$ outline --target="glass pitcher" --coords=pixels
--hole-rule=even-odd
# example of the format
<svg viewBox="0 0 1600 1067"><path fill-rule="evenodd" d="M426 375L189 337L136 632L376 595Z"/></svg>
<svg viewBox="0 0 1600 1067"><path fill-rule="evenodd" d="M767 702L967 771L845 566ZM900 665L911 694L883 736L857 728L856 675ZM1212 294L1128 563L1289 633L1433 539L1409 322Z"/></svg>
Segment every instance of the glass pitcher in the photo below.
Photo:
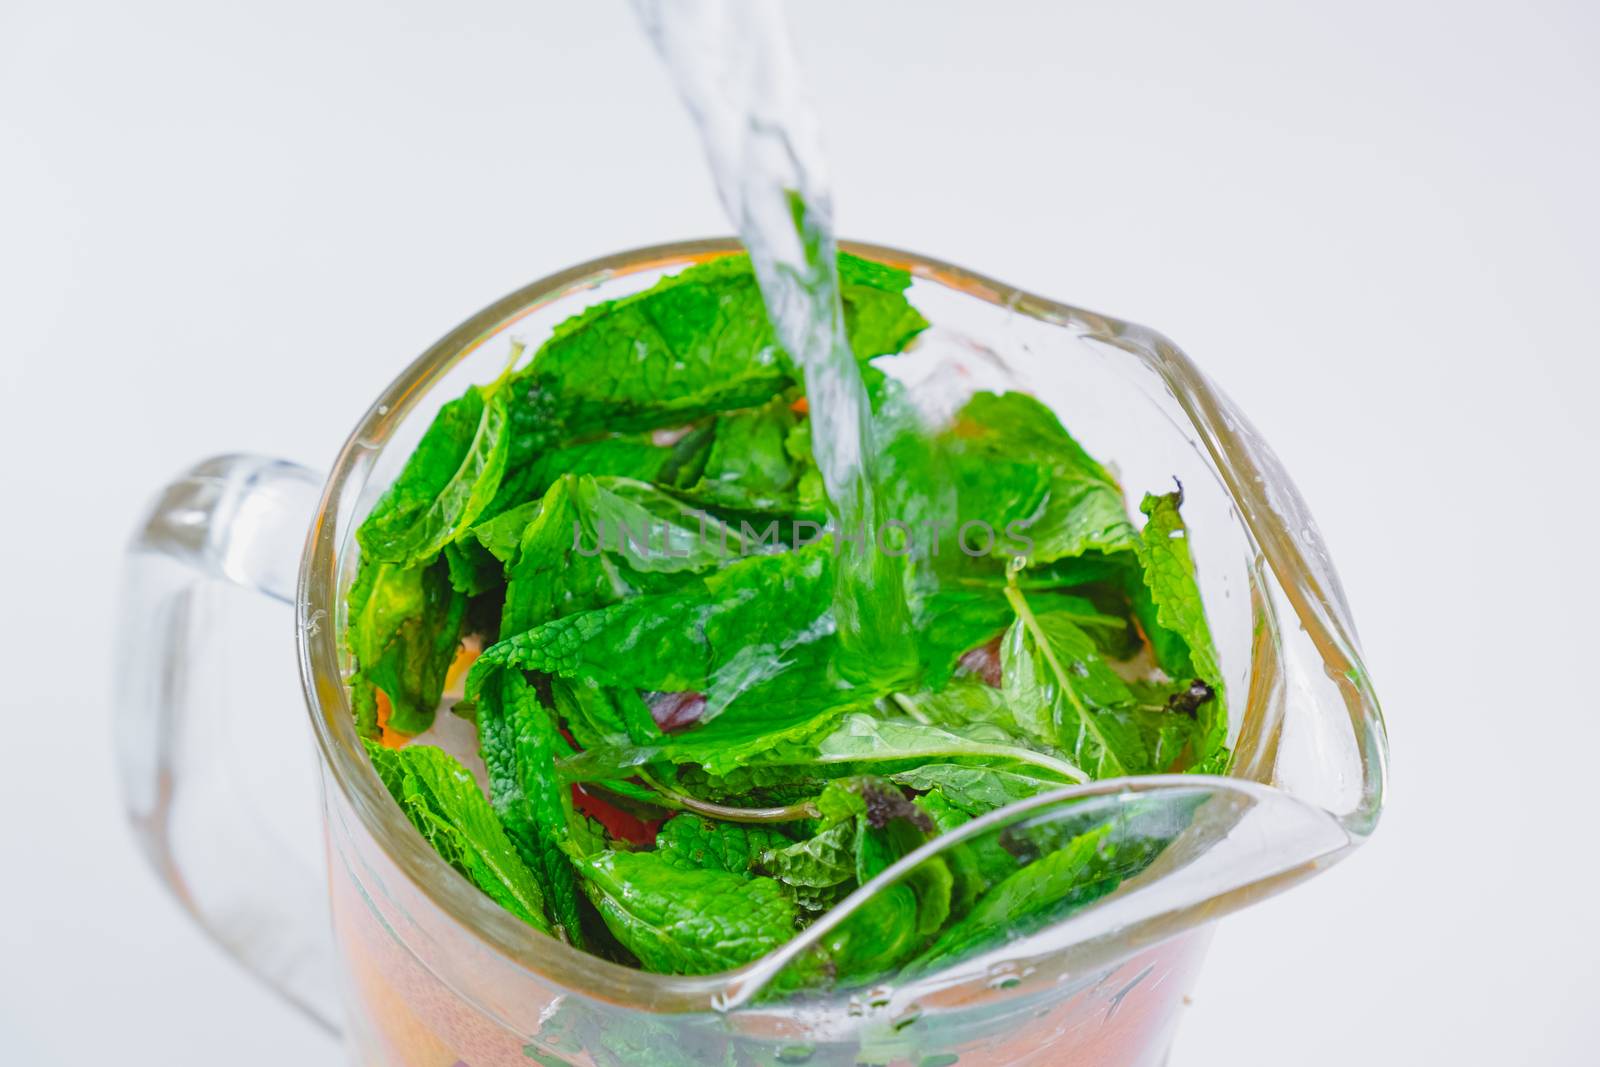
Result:
<svg viewBox="0 0 1600 1067"><path fill-rule="evenodd" d="M358 549L352 535L444 401L501 372L515 341L537 347L553 326L591 304L644 289L664 275L739 249L730 239L643 248L583 264L539 281L485 308L445 336L388 385L359 422L326 477L258 456L226 456L202 463L165 488L135 535L128 562L119 636L119 751L127 810L146 855L194 919L250 969L342 1040L352 1063L413 1067L680 1064L1161 1064L1216 919L1328 867L1372 833L1382 805L1387 742L1343 593L1308 511L1267 444L1182 352L1155 332L1024 293L962 268L894 249L846 242L849 250L911 271L909 297L931 323L901 370L930 396L957 379L979 388L1023 387L1049 405L1092 454L1109 458L1131 491L1165 490L1177 476L1228 690L1235 757L1229 778L1169 774L1065 788L980 817L903 858L778 951L739 970L697 978L642 973L578 951L524 925L459 876L413 829L369 766L352 721L341 630ZM784 994L784 977L806 953L934 858L999 841L1021 866L1039 860L1016 843L1089 825L1140 855L1090 900L1048 901L1037 922L987 930L937 967L849 990ZM247 587L292 607L301 684L320 766L327 885L302 875L261 817L272 801L228 771L217 741L221 724L246 714L257 732L293 716L231 681L221 653L240 639L235 620L202 615L197 598L218 583Z"/></svg>

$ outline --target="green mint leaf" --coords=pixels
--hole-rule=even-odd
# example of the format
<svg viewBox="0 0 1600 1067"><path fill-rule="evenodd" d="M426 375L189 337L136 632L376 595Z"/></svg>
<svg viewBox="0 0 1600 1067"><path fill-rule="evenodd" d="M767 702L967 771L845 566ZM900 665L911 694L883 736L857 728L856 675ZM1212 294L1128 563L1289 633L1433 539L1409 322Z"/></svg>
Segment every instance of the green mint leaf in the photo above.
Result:
<svg viewBox="0 0 1600 1067"><path fill-rule="evenodd" d="M996 944L1002 938L1014 938L1063 917L1114 890L1122 877L1106 867L1099 850L1113 828L1108 823L1073 840L1070 845L1016 871L986 893L966 916L943 933L927 951L907 968L907 978L946 965Z"/></svg>
<svg viewBox="0 0 1600 1067"><path fill-rule="evenodd" d="M945 687L965 654L989 641L1001 633L1012 620L1012 611L1004 597L994 590L958 588L937 591L914 607L914 624L919 636L919 655L923 662L921 683L930 689L939 690Z"/></svg>
<svg viewBox="0 0 1600 1067"><path fill-rule="evenodd" d="M559 478L570 475L617 476L648 482L663 482L662 471L674 454L673 447L655 444L647 434L609 436L543 452L535 459L523 488L531 496L543 495Z"/></svg>
<svg viewBox="0 0 1600 1067"><path fill-rule="evenodd" d="M553 763L566 747L534 690L517 670L504 670L487 681L478 694L476 716L481 754L488 773L492 805L514 846L538 881L556 934L582 947L583 939L577 879L563 851L572 814L566 787L558 781Z"/></svg>
<svg viewBox="0 0 1600 1067"><path fill-rule="evenodd" d="M657 833L655 852L667 865L686 870L714 870L737 874L749 874L756 860L770 849L786 847L790 841L775 830L764 826L713 821L691 813L683 813L668 819Z"/></svg>
<svg viewBox="0 0 1600 1067"><path fill-rule="evenodd" d="M882 826L874 826L870 812L857 817L857 880L864 884L928 841L935 831L935 825L922 809L914 805L907 805L919 818L898 815ZM921 863L902 879L891 891L910 890L916 901L914 930L917 939L925 939L938 931L950 914L953 883L952 874L942 858L934 858ZM881 965L888 967L901 961L884 960Z"/></svg>
<svg viewBox="0 0 1600 1067"><path fill-rule="evenodd" d="M847 330L853 352L861 360L901 352L929 325L928 321L904 299L903 293L911 284L911 275L902 269L841 252L838 257L839 280Z"/></svg>
<svg viewBox="0 0 1600 1067"><path fill-rule="evenodd" d="M698 481L684 491L686 496L705 506L725 511L821 517L823 501L817 492L821 482L809 450L809 433L801 433L801 425L785 397L779 396L764 406L725 414L714 421L712 441Z"/></svg>
<svg viewBox="0 0 1600 1067"><path fill-rule="evenodd" d="M1215 697L1201 706L1195 746L1195 770L1223 774L1228 760L1226 749L1228 730L1225 690L1220 664L1201 599L1186 527L1179 513L1182 491L1160 496L1146 495L1140 507L1148 519L1135 547L1142 570L1144 597L1136 597L1135 604L1163 670L1176 679L1200 678L1214 690Z"/></svg>
<svg viewBox="0 0 1600 1067"><path fill-rule="evenodd" d="M441 554L446 563L450 582L455 590L469 597L480 597L503 589L504 581L500 562L476 540L468 539L447 544Z"/></svg>
<svg viewBox="0 0 1600 1067"><path fill-rule="evenodd" d="M526 528L540 515L542 501L534 499L504 511L471 527L470 531L482 547L503 565L515 563Z"/></svg>
<svg viewBox="0 0 1600 1067"><path fill-rule="evenodd" d="M1002 691L1020 726L1030 735L1049 745L1060 744L1088 757L1084 767L1097 777L1127 773L1127 764L1111 740L1101 736L1093 711L1133 703L1129 688L1103 660L1094 641L1069 618L1055 613L1035 614L1020 591L1013 596L1017 618L1002 641Z"/></svg>
<svg viewBox="0 0 1600 1067"><path fill-rule="evenodd" d="M585 749L604 751L658 743L664 736L636 689L602 686L591 678L581 676L572 678L551 678L551 688L557 711L578 744ZM615 775L600 775L596 777L615 777Z"/></svg>
<svg viewBox="0 0 1600 1067"><path fill-rule="evenodd" d="M965 916L977 900L994 885L1008 877L1017 870L1018 862L1002 845L995 834L987 834L947 848L941 856L952 877L950 914L952 918L959 919ZM939 834L947 833L970 821L971 815L950 802L941 790L936 789L917 798L916 803L932 820Z"/></svg>
<svg viewBox="0 0 1600 1067"><path fill-rule="evenodd" d="M380 689L391 703L390 727L403 734L416 735L431 726L442 695L447 671L459 648L468 599L451 584L448 565L443 559L429 566L402 567L364 560L349 594L349 622L345 637L359 668L352 679L359 730L367 737L378 736L375 694Z"/></svg>
<svg viewBox="0 0 1600 1067"><path fill-rule="evenodd" d="M926 939L919 934L917 895L902 883L870 898L846 921L823 937L815 950L794 963L776 984L801 986L817 984L820 979L836 985L861 985L885 974L919 951Z"/></svg>
<svg viewBox="0 0 1600 1067"><path fill-rule="evenodd" d="M924 809L908 801L894 785L880 778L864 776L832 782L814 804L822 814L818 831L809 838L762 855L759 868L783 881L803 909L821 910L890 867L928 840L937 827ZM858 983L890 971L920 949L949 917L956 879L942 857L922 864L895 884L877 893L851 918L824 938L819 948L800 961L788 980L806 984L822 973L837 982Z"/></svg>
<svg viewBox="0 0 1600 1067"><path fill-rule="evenodd" d="M442 857L499 904L538 929L550 933L543 896L538 883L506 835L473 776L450 755L434 747L413 745L397 751L366 741L367 750L377 772L412 823Z"/></svg>
<svg viewBox="0 0 1600 1067"><path fill-rule="evenodd" d="M828 546L820 545L799 551L747 557L703 577L702 587L689 592L643 595L591 611L565 616L506 637L485 651L474 672L501 664L568 677L585 676L603 685L659 692L693 691L708 694L708 718L727 706L736 695L786 669L785 653L821 636L831 601Z"/></svg>
<svg viewBox="0 0 1600 1067"><path fill-rule="evenodd" d="M695 573L705 572L739 558L747 543L744 534L647 483L620 477L597 478L586 476L576 479L573 496L585 536L575 544L580 551L612 551L632 572Z"/></svg>
<svg viewBox="0 0 1600 1067"><path fill-rule="evenodd" d="M1035 546L1027 555L1034 561L1050 561L1094 551L1112 553L1133 549L1135 532L1128 518L1120 489L1110 474L1069 435L1052 410L1035 398L1022 393L976 393L958 415L954 433L963 467L982 479L984 468L1025 461L1044 474L1046 491L1039 510L1030 516L1025 533Z"/></svg>
<svg viewBox="0 0 1600 1067"><path fill-rule="evenodd" d="M999 844L1020 866L981 896L967 915L944 929L932 945L902 971L901 980L909 980L1028 935L1061 920L1109 894L1146 868L1189 826L1205 795L1178 798L1164 797L1126 803L1108 815L1092 808L1077 815L1070 809L969 842L986 847Z"/></svg>
<svg viewBox="0 0 1600 1067"><path fill-rule="evenodd" d="M750 764L717 774L710 773L702 766L678 766L672 778L672 787L680 792L703 800L735 806L784 807L811 800L828 785L832 777L819 773L823 768Z"/></svg>
<svg viewBox="0 0 1600 1067"><path fill-rule="evenodd" d="M1071 613L1055 611L1036 613L1020 588L1007 591L1018 617L1002 642L1002 691L1019 725L1030 736L1068 751L1074 763L1096 779L1163 771L1175 759L1193 725L1193 719L1161 707L1142 706L1133 688L1113 670L1094 641Z"/></svg>
<svg viewBox="0 0 1600 1067"><path fill-rule="evenodd" d="M930 689L941 690L958 667L964 655L1002 634L1014 620L1014 608L998 589L963 587L938 591L917 606L916 619L924 665L922 681ZM1130 627L1126 618L1101 609L1085 597L1051 591L1035 594L1039 609L1061 614L1109 644L1122 644L1128 639Z"/></svg>
<svg viewBox="0 0 1600 1067"><path fill-rule="evenodd" d="M835 823L806 839L770 849L758 857L761 871L796 889L805 891L801 900L803 906L832 903L833 896L820 894L815 891L837 888L852 881L856 873L856 824L853 817Z"/></svg>
<svg viewBox="0 0 1600 1067"><path fill-rule="evenodd" d="M661 756L674 762L697 762L713 773L723 773L759 760L770 760L785 753L804 752L808 744L831 730L847 708L855 707L875 691L869 686L849 686L840 678L832 663L836 643L830 634L792 646L772 645L766 650L774 659L755 655L734 662L718 679L732 695L723 710L710 720L674 736L662 746Z"/></svg>
<svg viewBox="0 0 1600 1067"><path fill-rule="evenodd" d="M1032 765L1076 783L1088 780L1083 770L1063 758L1026 745L989 724L961 728L937 726L907 718L881 718L862 712L847 713L839 727L817 744L815 760L820 763L841 762L857 763L971 757Z"/></svg>
<svg viewBox="0 0 1600 1067"><path fill-rule="evenodd" d="M892 697L895 708L917 721L936 726L958 728L986 724L994 726L1014 737L1023 733L1002 691L984 682L963 678L953 681L937 692L897 693Z"/></svg>
<svg viewBox="0 0 1600 1067"><path fill-rule="evenodd" d="M713 569L735 557L745 544L741 534L649 485L627 479L564 476L553 485L523 531L514 562L507 570L508 586L500 633L511 637L558 618L618 603L631 595L665 591L685 586L694 575Z"/></svg>
<svg viewBox="0 0 1600 1067"><path fill-rule="evenodd" d="M507 394L502 387L472 387L467 393L443 406L399 475L356 533L365 558L400 565L426 563L476 520L495 495L506 466L510 442Z"/></svg>
<svg viewBox="0 0 1600 1067"><path fill-rule="evenodd" d="M896 783L921 792L938 791L942 803L969 816L977 816L1044 792L1063 788L1071 783L1022 764L1014 765L1011 769L955 763L926 763L888 775Z"/></svg>
<svg viewBox="0 0 1600 1067"><path fill-rule="evenodd" d="M621 477L654 483L666 489L679 489L694 484L704 466L714 433L714 423L694 427L672 443L658 443L653 433L610 434L532 453L532 459L507 469L495 498L482 514L491 519L542 497L562 475L589 475L597 477Z"/></svg>
<svg viewBox="0 0 1600 1067"><path fill-rule="evenodd" d="M689 269L639 294L594 306L558 327L513 384L512 422L518 442L512 460L518 465L551 444L596 430L633 431L686 424L705 414L763 404L794 382L793 368L778 347L747 257L733 254ZM899 351L927 324L902 296L911 281L908 273L841 254L839 266L847 330L854 351L861 360Z"/></svg>
<svg viewBox="0 0 1600 1067"><path fill-rule="evenodd" d="M658 854L605 851L578 862L585 889L612 934L652 972L674 974L711 974L752 962L787 941L795 931L795 907L776 880L708 869L686 869L674 865Z"/></svg>
<svg viewBox="0 0 1600 1067"><path fill-rule="evenodd" d="M500 630L503 637L524 632L538 623L620 600L627 592L601 560L581 555L574 550L574 530L580 514L574 500L575 480L562 479L552 486L523 529L513 562L507 568L507 590Z"/></svg>

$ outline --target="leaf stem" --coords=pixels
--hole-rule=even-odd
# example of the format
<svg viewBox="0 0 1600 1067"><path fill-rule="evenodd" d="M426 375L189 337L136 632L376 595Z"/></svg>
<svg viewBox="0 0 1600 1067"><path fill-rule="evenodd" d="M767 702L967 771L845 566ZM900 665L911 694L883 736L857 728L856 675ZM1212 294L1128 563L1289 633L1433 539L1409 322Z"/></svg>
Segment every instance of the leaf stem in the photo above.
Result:
<svg viewBox="0 0 1600 1067"><path fill-rule="evenodd" d="M745 823L776 823L821 818L821 813L814 801L808 800L781 807L750 808L727 806L704 800L681 793L662 784L641 766L634 771L644 783L663 797L668 805L718 820Z"/></svg>

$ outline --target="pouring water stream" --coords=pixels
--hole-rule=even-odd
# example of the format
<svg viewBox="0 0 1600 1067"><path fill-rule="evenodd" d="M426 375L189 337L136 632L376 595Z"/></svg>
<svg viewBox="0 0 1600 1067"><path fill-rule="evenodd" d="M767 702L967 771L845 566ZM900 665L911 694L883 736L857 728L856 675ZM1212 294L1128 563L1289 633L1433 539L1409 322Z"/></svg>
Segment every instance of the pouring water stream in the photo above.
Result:
<svg viewBox="0 0 1600 1067"><path fill-rule="evenodd" d="M749 254L774 332L805 382L812 429L812 448L826 489L836 548L834 614L840 645L839 669L849 678L870 664L880 674L900 668L909 672L916 662L899 570L873 544L882 516L874 482L874 439L868 396L847 336L840 294L832 206L815 119L802 96L779 6L772 0L633 0L635 8L698 127L719 195Z"/></svg>
<svg viewBox="0 0 1600 1067"><path fill-rule="evenodd" d="M747 251L777 338L805 382L812 427L812 447L829 499L829 521L838 547L833 609L840 642L839 670L849 677L864 666L911 671L915 660L902 575L893 558L875 549L874 535L885 518L874 478L876 459L873 418L861 373L848 341L840 295L831 199L815 120L803 97L777 0L631 0L697 126L721 200ZM1059 812L1066 801L1079 814L1158 799L1179 804L1204 793L1208 809L1137 892L1034 932L1025 956L1053 960L1060 979L1091 973L1127 955L1129 945L1159 943L1301 880L1344 855L1360 841L1332 813L1285 790L1248 782L1158 775L1065 788L986 815L902 858L808 930L750 968L714 999L722 1012L750 1003L784 970L878 893L943 851L1017 820ZM965 964L941 978L941 984L963 981ZM1010 959L1017 945L990 954ZM981 957L970 964L982 970L990 961Z"/></svg>

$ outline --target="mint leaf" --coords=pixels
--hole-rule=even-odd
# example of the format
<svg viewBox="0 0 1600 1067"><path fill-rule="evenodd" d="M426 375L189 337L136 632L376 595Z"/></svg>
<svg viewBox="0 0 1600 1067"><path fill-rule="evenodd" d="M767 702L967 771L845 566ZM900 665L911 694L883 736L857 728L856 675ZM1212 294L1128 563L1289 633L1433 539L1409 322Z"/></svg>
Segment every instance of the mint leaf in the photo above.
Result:
<svg viewBox="0 0 1600 1067"><path fill-rule="evenodd" d="M572 814L565 786L558 782L553 761L566 748L535 692L519 672L508 670L496 673L478 692L476 717L481 754L488 772L492 805L514 846L540 885L556 935L582 947L583 933L579 911L577 879L563 851Z"/></svg>
<svg viewBox="0 0 1600 1067"><path fill-rule="evenodd" d="M1021 938L1061 920L1109 894L1146 868L1190 825L1195 811L1205 802L1204 794L1178 798L1162 797L1124 803L1108 814L1092 808L1077 814L1071 809L1039 817L970 843L985 847L1000 845L1021 866L984 893L965 916L942 931L936 941L901 973L900 980L909 980Z"/></svg>
<svg viewBox="0 0 1600 1067"><path fill-rule="evenodd" d="M464 396L444 404L398 477L356 532L365 558L400 565L424 564L474 521L494 497L506 465L510 441L507 392L497 384L486 388L473 386Z"/></svg>
<svg viewBox="0 0 1600 1067"><path fill-rule="evenodd" d="M1073 840L1070 845L1016 871L985 894L964 918L945 931L927 951L907 968L906 978L955 962L1002 940L1018 937L1071 913L1116 888L1122 877L1104 864L1099 851L1112 829L1108 823Z"/></svg>
<svg viewBox="0 0 1600 1067"><path fill-rule="evenodd" d="M647 483L620 477L595 478L587 476L576 479L573 496L584 536L577 544L578 550L610 552L633 572L700 573L737 560L748 544L744 534Z"/></svg>
<svg viewBox="0 0 1600 1067"><path fill-rule="evenodd" d="M1215 698L1201 705L1195 748L1196 769L1223 774L1228 760L1225 688L1218 656L1202 604L1186 527L1179 513L1182 491L1160 496L1146 495L1140 509L1148 518L1136 546L1147 597L1135 601L1161 667L1175 678L1198 677L1213 689Z"/></svg>
<svg viewBox="0 0 1600 1067"><path fill-rule="evenodd" d="M551 688L557 710L576 741L585 749L623 748L632 745L644 745L659 742L664 735L653 720L650 710L634 689L602 686L591 678L581 676L573 678L552 678Z"/></svg>
<svg viewBox="0 0 1600 1067"><path fill-rule="evenodd" d="M734 254L666 278L645 292L598 305L557 327L526 369L513 380L511 417L517 440L512 462L524 463L543 447L595 430L624 431L681 425L709 413L763 404L794 382L793 368L778 347L747 257ZM853 351L861 360L899 351L928 324L901 295L911 282L908 273L840 254L839 267L846 324Z"/></svg>
<svg viewBox="0 0 1600 1067"><path fill-rule="evenodd" d="M867 779L831 781L811 804L819 816L813 836L794 842L775 845L758 858L759 869L788 885L803 908L821 911L860 880L860 838L869 809L868 796L880 796L881 788ZM877 800L878 824L886 824L899 795L894 796L886 809L883 800Z"/></svg>
<svg viewBox="0 0 1600 1067"><path fill-rule="evenodd" d="M655 444L646 434L612 436L575 444L541 453L532 465L523 489L533 496L541 495L561 477L570 475L619 476L646 482L660 482L662 471L674 454L673 447Z"/></svg>
<svg viewBox="0 0 1600 1067"><path fill-rule="evenodd" d="M450 584L457 591L469 597L479 597L503 590L504 582L500 562L475 539L465 539L446 544L441 554L446 564Z"/></svg>
<svg viewBox="0 0 1600 1067"><path fill-rule="evenodd" d="M817 637L830 605L831 586L826 545L810 549L742 559L705 576L702 587L683 593L647 594L579 614L564 616L507 637L487 649L474 668L475 674L495 665L516 666L566 677L585 676L603 685L663 692L695 691L708 694L708 718L727 706L735 695L785 670L784 653Z"/></svg>
<svg viewBox="0 0 1600 1067"><path fill-rule="evenodd" d="M893 697L894 707L917 721L931 725L958 729L971 726L992 725L1011 737L1023 734L1002 691L984 682L963 678L953 681L937 692L896 693Z"/></svg>
<svg viewBox="0 0 1600 1067"><path fill-rule="evenodd" d="M907 814L897 814L879 826L874 819L869 801L869 812L857 816L857 881L864 884L928 841L936 829L933 823L919 807L906 804ZM925 939L938 931L950 914L953 878L943 858L933 858L920 863L888 892L910 891L916 902L914 933L918 940ZM898 964L901 960L892 958L879 961L886 968ZM890 794L905 803L896 790ZM894 790L885 783L876 788Z"/></svg>
<svg viewBox="0 0 1600 1067"><path fill-rule="evenodd" d="M881 719L867 713L848 713L838 728L815 745L817 763L844 762L856 764L880 761L904 761L968 757L1031 765L1075 783L1086 781L1088 776L1078 766L1059 756L1030 746L992 726L940 727L910 719Z"/></svg>
<svg viewBox="0 0 1600 1067"><path fill-rule="evenodd" d="M922 682L932 690L941 691L966 653L1001 635L1014 620L1014 608L999 590L971 587L937 591L919 604L915 619L921 638L921 654L924 664ZM1128 619L1108 613L1084 597L1051 591L1035 594L1040 609L1062 614L1109 645L1121 645L1128 639Z"/></svg>
<svg viewBox="0 0 1600 1067"><path fill-rule="evenodd" d="M1167 710L1164 695L1153 707L1112 669L1095 641L1078 624L1081 620L1066 611L1035 612L1026 595L1014 586L1007 593L1018 616L1002 643L1002 691L1021 729L1044 743L1058 745L1071 754L1073 761L1094 778L1161 772L1176 758L1194 724L1187 716Z"/></svg>
<svg viewBox="0 0 1600 1067"><path fill-rule="evenodd" d="M839 894L822 892L846 885L854 879L856 872L856 823L850 818L836 823L803 840L770 849L759 857L760 869L795 890L797 902L811 910L821 910L833 902Z"/></svg>
<svg viewBox="0 0 1600 1067"><path fill-rule="evenodd" d="M979 392L970 397L945 431L929 439L914 419L907 420L885 450L884 467L892 513L922 533L929 550L925 564L947 579L973 577L973 553L1007 559L1021 554L1037 565L1092 553L1113 554L1131 551L1135 535L1115 480L1070 437L1051 410L1027 394Z"/></svg>
<svg viewBox="0 0 1600 1067"><path fill-rule="evenodd" d="M580 520L574 497L576 480L562 479L552 486L523 528L513 561L507 568L507 591L500 628L502 636L518 634L544 621L620 600L627 593L600 559L583 556L574 550L575 526Z"/></svg>
<svg viewBox="0 0 1600 1067"><path fill-rule="evenodd" d="M366 741L367 750L377 772L410 820L441 856L480 889L518 917L545 932L551 932L544 911L545 902L535 878L512 845L469 771L441 749L415 745L396 751Z"/></svg>
<svg viewBox="0 0 1600 1067"><path fill-rule="evenodd" d="M800 423L784 396L780 396L761 407L724 414L715 420L711 445L698 481L685 490L685 495L708 507L737 512L821 516L820 478L809 452L809 434L800 434Z"/></svg>
<svg viewBox="0 0 1600 1067"><path fill-rule="evenodd" d="M1117 552L1132 549L1136 534L1127 516L1120 489L1110 474L1069 435L1052 410L1036 399L1023 393L976 393L959 413L953 434L964 468L978 472L997 464L1028 463L1044 474L1045 492L1038 511L1031 515L1026 530L1035 547L1026 555L1039 562L1078 556L1090 551Z"/></svg>
<svg viewBox="0 0 1600 1067"><path fill-rule="evenodd" d="M832 782L815 803L824 816L819 829L811 838L762 855L759 866L787 884L802 907L819 911L857 887L869 881L926 842L936 826L923 809L907 801L897 788L882 779L864 776ZM824 939L791 979L805 984L807 971L821 971L839 982L860 982L892 970L920 948L950 915L955 879L942 857L927 861L867 902L864 907Z"/></svg>
<svg viewBox="0 0 1600 1067"><path fill-rule="evenodd" d="M927 320L903 298L903 293L911 284L911 275L902 269L841 252L838 257L838 273L847 332L853 353L861 360L902 351L928 324Z"/></svg>
<svg viewBox="0 0 1600 1067"><path fill-rule="evenodd" d="M687 870L713 870L747 875L756 861L766 850L788 846L789 840L773 829L761 826L718 822L686 813L674 816L663 824L656 838L656 854L670 866Z"/></svg>
<svg viewBox="0 0 1600 1067"><path fill-rule="evenodd" d="M542 501L533 499L480 522L470 528L471 533L483 548L504 565L515 563L526 528L540 515Z"/></svg>
<svg viewBox="0 0 1600 1067"><path fill-rule="evenodd" d="M1071 783L1062 779L1041 774L1034 768L1018 763L1012 769L949 763L926 763L888 775L896 783L918 791L937 790L945 804L970 816L977 816L1040 793L1063 788Z"/></svg>
<svg viewBox="0 0 1600 1067"><path fill-rule="evenodd" d="M530 458L509 466L494 498L483 512L483 519L491 519L541 498L562 475L589 475L597 477L624 477L656 484L665 489L675 489L694 484L703 468L713 435L713 425L701 425L688 429L669 443L650 433L619 433L590 437L529 453ZM551 429L551 441L559 437L559 428Z"/></svg>
<svg viewBox="0 0 1600 1067"><path fill-rule="evenodd" d="M941 856L952 877L950 917L959 919L967 914L978 898L994 885L1013 874L1018 866L1016 858L1006 851L995 834L987 834L947 848ZM917 798L916 803L933 821L939 834L947 833L970 821L972 816L947 800L943 792L937 789Z"/></svg>
<svg viewBox="0 0 1600 1067"><path fill-rule="evenodd" d="M677 867L659 854L606 851L578 862L585 890L613 935L650 971L673 974L709 974L750 963L788 940L795 931L795 908L776 880L715 870Z"/></svg>
<svg viewBox="0 0 1600 1067"><path fill-rule="evenodd" d="M554 483L523 531L514 562L507 570L508 585L500 632L511 637L561 617L618 603L631 595L669 590L685 585L692 575L710 570L736 557L745 542L740 534L645 483L622 479L567 476Z"/></svg>
<svg viewBox="0 0 1600 1067"><path fill-rule="evenodd" d="M358 728L366 737L378 736L376 694L380 689L390 702L389 727L407 736L421 733L432 724L443 691L446 675L459 647L468 601L452 584L447 563L442 560L431 565L403 567L364 560L349 594L349 620L345 637L359 668L351 680Z"/></svg>

